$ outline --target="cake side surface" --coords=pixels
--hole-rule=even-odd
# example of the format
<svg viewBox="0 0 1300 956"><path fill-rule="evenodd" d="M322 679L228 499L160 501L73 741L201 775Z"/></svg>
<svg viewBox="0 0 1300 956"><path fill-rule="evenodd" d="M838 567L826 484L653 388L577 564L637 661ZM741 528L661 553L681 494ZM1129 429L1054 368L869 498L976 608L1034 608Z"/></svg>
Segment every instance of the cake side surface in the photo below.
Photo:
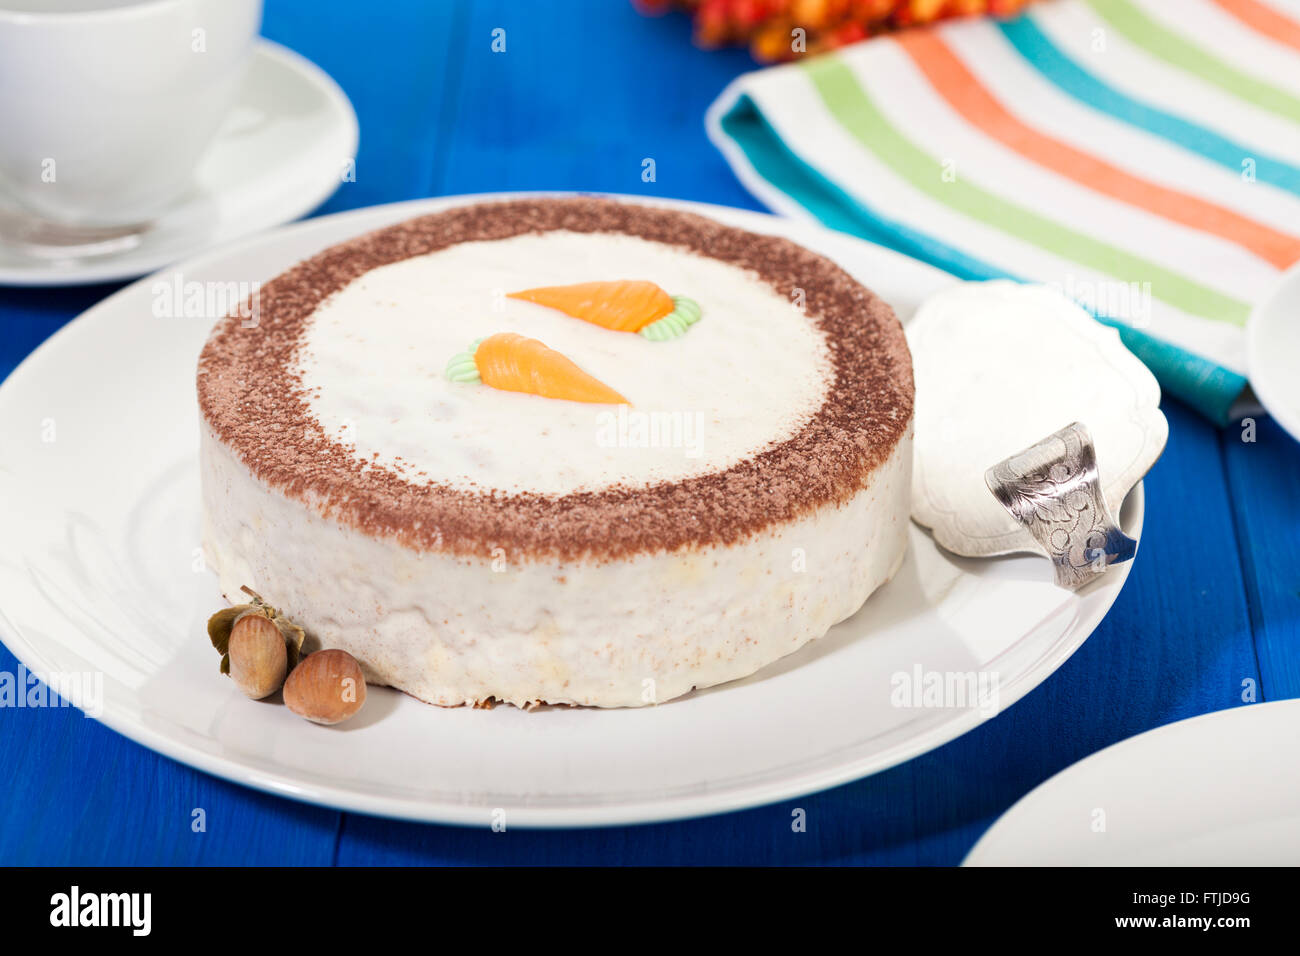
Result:
<svg viewBox="0 0 1300 956"><path fill-rule="evenodd" d="M545 561L414 551L389 538L377 538L338 523L302 502L267 490L209 431L203 437L204 548L228 598L239 600L239 586L254 580L312 635L313 646L345 649L360 661L368 683L393 686L423 701L443 706L475 705L493 700L525 707L538 702L603 707L648 706L751 674L804 646L853 613L899 569L907 545L911 460L910 433L873 473L869 485L848 500L728 545L694 546L615 561Z"/></svg>

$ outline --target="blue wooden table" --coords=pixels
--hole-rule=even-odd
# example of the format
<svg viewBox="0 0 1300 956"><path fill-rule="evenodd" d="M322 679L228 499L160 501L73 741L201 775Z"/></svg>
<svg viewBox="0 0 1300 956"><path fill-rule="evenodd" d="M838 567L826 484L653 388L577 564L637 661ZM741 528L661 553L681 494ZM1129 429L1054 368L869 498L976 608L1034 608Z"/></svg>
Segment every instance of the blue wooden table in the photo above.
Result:
<svg viewBox="0 0 1300 956"><path fill-rule="evenodd" d="M1183 406L1166 401L1171 433L1166 453L1147 479L1147 519L1141 554L1123 594L1091 639L1054 676L1007 711L960 739L888 772L792 803L683 823L587 831L501 833L395 822L301 805L221 781L155 754L68 709L0 710L0 863L134 864L729 863L956 864L1000 813L1045 778L1098 749L1160 724L1238 705L1251 687L1258 701L1300 696L1300 446L1265 418L1249 443L1236 425L1220 432ZM357 109L362 130L357 175L321 209L322 213L424 196L516 189L583 189L682 198L758 209L705 138L702 112L729 79L753 65L745 53L696 51L685 18L642 19L625 0L539 3L505 0L392 0L362 5L341 0L268 0L263 33L314 60L340 82ZM0 378L66 322L117 287L99 286L66 290L0 290ZM807 833L791 833L790 807L807 810ZM206 810L207 832L191 832L191 812ZM496 28L505 29L506 52L490 50ZM641 180L645 158L655 159L656 181ZM0 650L0 670L16 670L13 655Z"/></svg>

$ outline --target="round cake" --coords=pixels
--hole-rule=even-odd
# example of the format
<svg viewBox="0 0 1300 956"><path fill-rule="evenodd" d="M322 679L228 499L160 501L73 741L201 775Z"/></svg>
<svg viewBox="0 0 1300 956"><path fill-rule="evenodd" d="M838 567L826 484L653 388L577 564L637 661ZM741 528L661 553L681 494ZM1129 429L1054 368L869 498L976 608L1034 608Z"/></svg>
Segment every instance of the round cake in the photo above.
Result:
<svg viewBox="0 0 1300 956"><path fill-rule="evenodd" d="M912 367L901 327L889 306L833 263L787 240L736 229L684 212L592 198L472 204L408 221L327 249L261 287L251 320L236 314L217 324L198 365L204 549L229 600L247 585L305 627L315 645L351 652L369 680L439 705L564 703L605 707L646 705L745 676L804 645L856 611L901 565L907 539L913 414Z"/></svg>

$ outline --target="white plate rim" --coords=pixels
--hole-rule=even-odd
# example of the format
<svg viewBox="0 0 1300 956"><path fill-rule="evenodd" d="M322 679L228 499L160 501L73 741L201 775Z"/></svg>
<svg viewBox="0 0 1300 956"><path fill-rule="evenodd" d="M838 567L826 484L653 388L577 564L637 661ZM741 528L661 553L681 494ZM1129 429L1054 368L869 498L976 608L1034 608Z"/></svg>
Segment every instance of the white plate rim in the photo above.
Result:
<svg viewBox="0 0 1300 956"><path fill-rule="evenodd" d="M510 826L541 829L630 825L681 820L758 807L842 785L890 768L949 742L984 722L978 711L965 710L927 732L869 757L809 770L780 780L649 800L631 800L623 803L555 806L521 806L510 809ZM482 827L488 821L481 806L371 795L252 768L238 761L190 748L118 711L122 708L105 699L103 713L96 718L121 735L163 755L226 780L302 802L339 810L412 821ZM355 209L291 224L237 240L167 268L198 275L226 256L349 218L377 218L386 223L463 204L545 196L601 195L627 202L661 206L742 220L755 230L818 236L855 245L864 240L772 214L697 202L621 194L529 191L473 194L413 200ZM1090 593L1064 633L1040 654L1034 666L999 686L1000 714L1045 680L1079 648L1106 615L1126 581L1133 562L1127 562L1088 589ZM154 278L148 275L114 293L62 327L25 358L0 386L0 415L4 414L6 396L75 336L77 326L114 307L115 300ZM22 635L0 606L0 641L32 672L44 671L40 650ZM1132 517L1131 533L1140 540L1144 519L1144 487L1139 482L1123 506ZM383 223L356 230L357 235Z"/></svg>
<svg viewBox="0 0 1300 956"><path fill-rule="evenodd" d="M968 853L960 865L964 867L1007 865L996 857L1000 846L1009 841L1017 826L1021 815L1037 804L1051 799L1057 791L1067 787L1077 778L1087 778L1095 767L1101 767L1132 754L1139 755L1154 742L1194 735L1199 728L1208 723L1229 720L1259 720L1258 712L1268 712L1271 717L1285 720L1300 717L1300 697L1241 705L1192 716L1154 727L1118 741L1071 764L1040 783L1008 808L985 832Z"/></svg>

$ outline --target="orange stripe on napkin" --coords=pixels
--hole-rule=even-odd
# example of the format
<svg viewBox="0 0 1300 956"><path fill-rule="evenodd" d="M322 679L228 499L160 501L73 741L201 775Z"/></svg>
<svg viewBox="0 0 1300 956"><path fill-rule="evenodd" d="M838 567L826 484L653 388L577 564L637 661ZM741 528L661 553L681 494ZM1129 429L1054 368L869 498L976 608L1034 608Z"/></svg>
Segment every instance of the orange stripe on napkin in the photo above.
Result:
<svg viewBox="0 0 1300 956"><path fill-rule="evenodd" d="M1030 128L1007 111L936 34L926 30L901 31L893 37L942 96L968 122L1032 162L1052 170L1091 189L1183 225L1221 237L1248 249L1278 268L1285 268L1300 260L1300 240L1220 206L1137 177L1098 158Z"/></svg>
<svg viewBox="0 0 1300 956"><path fill-rule="evenodd" d="M1300 24L1256 0L1213 0L1224 10L1256 31L1284 44L1300 50Z"/></svg>

